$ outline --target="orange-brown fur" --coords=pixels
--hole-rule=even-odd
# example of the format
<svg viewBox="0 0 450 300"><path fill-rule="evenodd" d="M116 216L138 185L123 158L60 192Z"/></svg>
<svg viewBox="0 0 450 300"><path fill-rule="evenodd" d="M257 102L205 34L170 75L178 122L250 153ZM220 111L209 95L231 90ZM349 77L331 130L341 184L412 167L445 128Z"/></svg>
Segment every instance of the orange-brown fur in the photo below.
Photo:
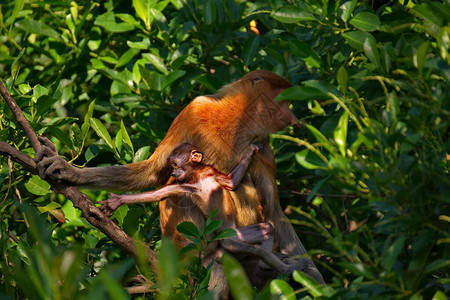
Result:
<svg viewBox="0 0 450 300"><path fill-rule="evenodd" d="M252 143L260 144L260 150L254 157L247 174L235 191L226 191L223 196L232 207L226 208L236 212L236 227L244 226L260 222L258 215L254 208L262 206L265 221L273 224L275 241L281 252L290 256L301 255L306 252L292 226L288 222L280 207L276 182L274 154L270 147L268 134L276 132L297 121L295 117L289 109L287 102L272 101L280 92L290 87L290 83L281 77L269 71L259 70L248 73L240 80L224 87L214 95L198 97L183 109L173 122L166 136L148 160L123 166L77 169L58 158L43 159L38 166L41 176L52 176L57 179L65 180L79 185L127 190L137 189L166 184L170 174L167 158L173 149L183 143L189 143L197 146L204 151L205 163L212 165L222 173L229 173ZM179 246L186 245L186 240L176 231L176 226L182 221L190 221L200 226L205 222L204 217L188 197L176 196L160 203L160 212L161 228L164 235L171 236ZM312 262L310 268L306 272L320 282L324 281ZM59 169L54 174L48 175L44 168ZM57 167L49 167L53 162ZM40 153L39 158L46 156Z"/></svg>

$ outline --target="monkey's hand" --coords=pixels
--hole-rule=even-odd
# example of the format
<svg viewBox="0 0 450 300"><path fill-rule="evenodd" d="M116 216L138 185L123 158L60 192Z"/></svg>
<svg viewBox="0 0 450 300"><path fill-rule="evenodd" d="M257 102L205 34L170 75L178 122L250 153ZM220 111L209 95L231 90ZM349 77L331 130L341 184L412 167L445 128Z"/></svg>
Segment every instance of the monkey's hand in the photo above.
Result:
<svg viewBox="0 0 450 300"><path fill-rule="evenodd" d="M252 150L252 154L254 154L259 153L257 152L261 149L260 148L259 146L255 144L251 144L250 147L251 152Z"/></svg>
<svg viewBox="0 0 450 300"><path fill-rule="evenodd" d="M109 216L110 215L119 207L123 204L123 203L121 195L119 195L107 192L110 196L110 198L106 200L96 202L101 204L103 205L99 207L105 214Z"/></svg>
<svg viewBox="0 0 450 300"><path fill-rule="evenodd" d="M37 152L34 159L37 164L38 173L41 178L45 180L62 181L74 184L79 184L80 170L72 166L59 155L55 146L50 140L44 137L38 137L39 141L42 143L42 147Z"/></svg>

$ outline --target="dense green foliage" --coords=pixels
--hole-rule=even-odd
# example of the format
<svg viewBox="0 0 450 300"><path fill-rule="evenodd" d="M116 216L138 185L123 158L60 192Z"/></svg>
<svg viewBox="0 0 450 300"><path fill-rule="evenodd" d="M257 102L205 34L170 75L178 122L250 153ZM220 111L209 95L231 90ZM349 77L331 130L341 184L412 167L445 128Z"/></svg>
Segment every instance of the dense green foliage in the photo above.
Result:
<svg viewBox="0 0 450 300"><path fill-rule="evenodd" d="M296 292L284 279L277 279L258 296L262 299L281 293L288 299L315 297L338 299L377 299L381 298L442 299L449 293L450 193L449 161L450 83L450 6L448 1L389 1L340 1L334 0L274 1L165 0L59 1L15 0L0 5L0 78L12 93L38 133L50 137L64 156L75 165L123 164L146 159L163 137L172 120L183 107L197 95L214 93L218 88L239 78L248 71L261 68L277 72L295 85L282 94L281 98L293 99L292 106L303 126L299 129L289 129L271 137L277 160L277 175L282 205L329 285L320 288L299 273L294 273L294 280L304 283L305 289ZM126 279L139 274L158 284L161 297L196 297L204 293L208 270L200 267L196 258L176 260L179 255L170 243L161 243L156 205L121 207L112 217L130 235L148 242L162 254L156 277L143 262L137 264L114 246L103 234L88 224L64 197L52 193L44 182L2 156L0 163L0 250L0 294L19 299L75 299L79 298L126 299L128 294L121 288ZM0 139L31 155L33 150L5 103L0 101ZM235 262L227 256L224 260L226 272L238 299L252 298L255 294L234 270ZM195 229L184 223L182 229L198 245L204 245L203 236L212 228ZM94 202L106 198L106 191L85 191ZM250 30L250 20L256 20L260 36ZM181 269L189 269L190 278ZM149 293L141 298L156 297Z"/></svg>

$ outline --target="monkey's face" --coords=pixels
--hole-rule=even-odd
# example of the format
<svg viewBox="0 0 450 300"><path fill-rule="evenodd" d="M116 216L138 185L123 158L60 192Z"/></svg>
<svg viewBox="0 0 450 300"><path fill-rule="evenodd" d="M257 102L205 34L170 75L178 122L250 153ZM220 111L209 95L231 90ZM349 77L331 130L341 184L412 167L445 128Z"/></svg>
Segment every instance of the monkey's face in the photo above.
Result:
<svg viewBox="0 0 450 300"><path fill-rule="evenodd" d="M291 110L289 108L289 102L285 100L286 101L280 101L276 104L278 105L278 109L276 117L273 119L274 125L276 131L279 131L290 125L294 125L298 126L298 120Z"/></svg>
<svg viewBox="0 0 450 300"><path fill-rule="evenodd" d="M171 164L172 170L171 176L173 176L178 181L182 181L186 180L187 176L187 172L188 173L186 169L187 163L182 161L181 159L175 158L171 160Z"/></svg>

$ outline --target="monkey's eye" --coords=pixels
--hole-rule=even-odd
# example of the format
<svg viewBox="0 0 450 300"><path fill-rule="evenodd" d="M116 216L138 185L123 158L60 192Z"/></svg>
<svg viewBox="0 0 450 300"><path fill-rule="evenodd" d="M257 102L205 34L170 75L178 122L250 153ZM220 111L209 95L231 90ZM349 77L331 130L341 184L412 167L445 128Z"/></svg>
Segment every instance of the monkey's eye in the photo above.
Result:
<svg viewBox="0 0 450 300"><path fill-rule="evenodd" d="M264 78L262 77L257 77L253 79L252 82L252 86L254 86L256 82L264 80Z"/></svg>

